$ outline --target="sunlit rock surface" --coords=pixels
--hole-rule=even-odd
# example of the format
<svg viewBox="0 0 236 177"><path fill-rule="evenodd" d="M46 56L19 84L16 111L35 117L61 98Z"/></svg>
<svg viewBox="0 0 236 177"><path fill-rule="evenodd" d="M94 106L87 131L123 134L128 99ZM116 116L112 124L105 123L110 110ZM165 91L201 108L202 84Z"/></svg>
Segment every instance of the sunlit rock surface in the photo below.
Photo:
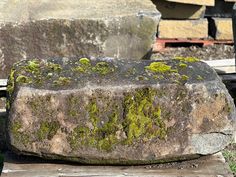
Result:
<svg viewBox="0 0 236 177"><path fill-rule="evenodd" d="M235 123L235 109L233 101L224 85L213 69L194 58L179 58L168 61L140 61L112 60L108 58L92 59L83 58L63 60L59 59L23 61L14 65L9 78L8 89L9 96L7 103L9 113L8 126L9 143L14 151L19 154L32 155L50 159L60 159L90 164L145 164L189 159L218 152L231 142Z"/></svg>

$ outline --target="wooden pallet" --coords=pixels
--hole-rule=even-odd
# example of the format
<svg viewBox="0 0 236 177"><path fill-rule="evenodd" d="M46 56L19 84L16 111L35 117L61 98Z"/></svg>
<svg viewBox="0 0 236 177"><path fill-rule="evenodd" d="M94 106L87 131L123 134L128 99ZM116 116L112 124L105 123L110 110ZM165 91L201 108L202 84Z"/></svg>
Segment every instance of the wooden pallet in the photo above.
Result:
<svg viewBox="0 0 236 177"><path fill-rule="evenodd" d="M78 165L56 164L44 162L18 160L13 159L8 155L5 156L6 158L4 165L3 172L1 177L233 177L233 176L229 169L228 164L225 163L225 160L221 153L210 156L206 156L199 159L180 163L176 163L171 165L164 165L160 166L156 165L138 166L84 166Z"/></svg>
<svg viewBox="0 0 236 177"><path fill-rule="evenodd" d="M161 52L165 50L168 46L172 46L178 44L198 44L202 46L208 46L216 44L228 44L233 45L233 40L219 40L201 39L166 39L158 38L157 37L156 42L153 47L153 52Z"/></svg>

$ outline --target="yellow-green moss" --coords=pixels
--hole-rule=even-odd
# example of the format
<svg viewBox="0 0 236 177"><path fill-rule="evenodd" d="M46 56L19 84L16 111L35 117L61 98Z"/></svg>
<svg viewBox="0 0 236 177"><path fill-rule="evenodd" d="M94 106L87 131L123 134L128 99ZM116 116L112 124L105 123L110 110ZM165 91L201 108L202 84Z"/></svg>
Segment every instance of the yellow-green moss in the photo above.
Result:
<svg viewBox="0 0 236 177"><path fill-rule="evenodd" d="M162 117L162 111L160 106L155 104L155 99L158 94L154 89L148 88L141 88L143 89L138 89L134 92L125 94L125 96L123 104L123 108L121 108L114 103L103 102L103 105L98 105L97 99L91 99L87 105L86 108L88 112L88 122L90 122L90 126L84 125L80 125L72 131L68 137L68 141L74 150L84 146L94 148L105 151L111 151L115 146L119 144L126 145L130 145L137 141L149 141L153 138L158 138L163 139L166 137L167 131L164 121ZM120 119L119 111L124 110L123 118ZM104 120L104 116L106 117Z"/></svg>
<svg viewBox="0 0 236 177"><path fill-rule="evenodd" d="M156 94L154 90L149 88L144 88L146 89L142 89L138 90L133 94L126 96L124 104L125 104L125 113L126 111L124 127L127 134L127 140L124 142L131 145L135 140L142 139L148 139L156 137L163 138L166 136L166 128L161 116L161 108L158 106L154 106L154 99Z"/></svg>
<svg viewBox="0 0 236 177"><path fill-rule="evenodd" d="M165 63L167 62L153 62L151 63L150 64L150 65L145 67L145 69L154 73L162 74L167 73L174 73L179 72L175 69L171 69L173 68Z"/></svg>
<svg viewBox="0 0 236 177"><path fill-rule="evenodd" d="M53 85L56 86L65 86L70 84L71 82L71 78L67 77L59 77L57 80L53 81Z"/></svg>
<svg viewBox="0 0 236 177"><path fill-rule="evenodd" d="M198 75L197 78L197 80L204 80L202 76Z"/></svg>
<svg viewBox="0 0 236 177"><path fill-rule="evenodd" d="M170 72L172 71L172 67L168 65L164 62L152 62L150 65L145 67L145 69L146 69L152 72L157 73L163 73Z"/></svg>
<svg viewBox="0 0 236 177"><path fill-rule="evenodd" d="M82 73L88 73L91 69L91 61L89 59L85 58L82 58L79 60L80 61L75 63L80 65L73 68L72 69L73 72Z"/></svg>
<svg viewBox="0 0 236 177"><path fill-rule="evenodd" d="M193 63L191 62L196 62L201 61L197 58L193 57L176 57L173 59L178 60L184 62L188 62Z"/></svg>
<svg viewBox="0 0 236 177"><path fill-rule="evenodd" d="M48 66L46 67L54 72L60 72L62 69L61 65L50 62L47 62L46 66Z"/></svg>
<svg viewBox="0 0 236 177"><path fill-rule="evenodd" d="M19 142L17 143L21 143L25 145L28 143L29 143L29 139L30 139L29 135L24 132L23 133L20 129L22 128L22 124L18 121L14 121L10 124L10 128L11 132L10 132L13 136L14 137L14 141Z"/></svg>
<svg viewBox="0 0 236 177"><path fill-rule="evenodd" d="M72 70L73 72L84 73L86 72L86 68L79 66L72 68Z"/></svg>
<svg viewBox="0 0 236 177"><path fill-rule="evenodd" d="M178 65L179 65L179 67L184 68L188 67L186 66L188 65L182 62L181 61Z"/></svg>
<svg viewBox="0 0 236 177"><path fill-rule="evenodd" d="M90 60L86 58L81 58L79 61L80 64L85 65L91 65Z"/></svg>
<svg viewBox="0 0 236 177"><path fill-rule="evenodd" d="M68 140L72 149L76 149L79 146L83 145L87 145L87 142L86 142L89 137L90 133L90 132L89 128L85 127L77 126L71 133L68 137Z"/></svg>
<svg viewBox="0 0 236 177"><path fill-rule="evenodd" d="M186 81L190 78L186 75L182 75L181 78L181 80Z"/></svg>
<svg viewBox="0 0 236 177"><path fill-rule="evenodd" d="M40 72L40 61L37 59L33 59L35 60L31 60L27 62L27 66L25 66L25 70L31 73L36 74Z"/></svg>
<svg viewBox="0 0 236 177"><path fill-rule="evenodd" d="M19 75L18 77L17 75L16 82L19 83L24 83L22 84L27 83L32 83L32 80L28 77L23 75Z"/></svg>
<svg viewBox="0 0 236 177"><path fill-rule="evenodd" d="M98 62L92 69L93 71L102 75L107 75L105 74L111 73L115 71L115 68L114 67L109 65L109 63L102 61L104 62Z"/></svg>
<svg viewBox="0 0 236 177"><path fill-rule="evenodd" d="M44 121L40 123L40 127L37 132L37 136L40 141L41 141L45 139L49 139L49 140L53 138L53 136L58 132L56 131L60 128L60 124L56 121L48 122L50 121Z"/></svg>
<svg viewBox="0 0 236 177"><path fill-rule="evenodd" d="M8 99L7 97L6 107L8 111L10 108L12 99L12 95L14 91L15 83L14 78L15 72L16 72L14 68L12 68L8 79L7 89Z"/></svg>

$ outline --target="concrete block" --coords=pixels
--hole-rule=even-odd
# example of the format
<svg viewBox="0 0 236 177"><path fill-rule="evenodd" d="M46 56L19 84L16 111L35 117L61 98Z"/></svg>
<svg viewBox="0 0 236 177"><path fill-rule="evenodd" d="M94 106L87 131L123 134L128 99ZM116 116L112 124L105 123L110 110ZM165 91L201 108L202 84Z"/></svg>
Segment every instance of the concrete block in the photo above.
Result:
<svg viewBox="0 0 236 177"><path fill-rule="evenodd" d="M192 4L199 5L214 6L215 4L215 0L167 0L167 1L179 3Z"/></svg>
<svg viewBox="0 0 236 177"><path fill-rule="evenodd" d="M156 0L154 1L153 1L159 11L161 12L163 20L164 19L198 19L204 17L205 12L206 8L205 6L194 5L178 3L170 2L163 0Z"/></svg>
<svg viewBox="0 0 236 177"><path fill-rule="evenodd" d="M195 38L200 39L209 37L208 36L208 21L205 19L201 19L199 20L161 20L159 25L158 32L158 37L161 38L179 38L183 39L190 38Z"/></svg>
<svg viewBox="0 0 236 177"><path fill-rule="evenodd" d="M230 18L212 18L214 19L210 20L209 31L211 36L218 40L233 40L233 36L232 19Z"/></svg>

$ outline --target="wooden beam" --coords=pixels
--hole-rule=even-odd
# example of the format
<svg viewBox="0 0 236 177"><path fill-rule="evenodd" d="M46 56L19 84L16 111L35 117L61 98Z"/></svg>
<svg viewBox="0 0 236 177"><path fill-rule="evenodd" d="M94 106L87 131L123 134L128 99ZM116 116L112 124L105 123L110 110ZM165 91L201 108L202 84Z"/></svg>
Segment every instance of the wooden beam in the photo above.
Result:
<svg viewBox="0 0 236 177"><path fill-rule="evenodd" d="M236 59L221 59L219 60L202 60L202 61L210 66L215 69L217 73L221 74L222 73L236 73L235 60Z"/></svg>
<svg viewBox="0 0 236 177"><path fill-rule="evenodd" d="M0 79L0 87L6 87L7 85L7 79Z"/></svg>

